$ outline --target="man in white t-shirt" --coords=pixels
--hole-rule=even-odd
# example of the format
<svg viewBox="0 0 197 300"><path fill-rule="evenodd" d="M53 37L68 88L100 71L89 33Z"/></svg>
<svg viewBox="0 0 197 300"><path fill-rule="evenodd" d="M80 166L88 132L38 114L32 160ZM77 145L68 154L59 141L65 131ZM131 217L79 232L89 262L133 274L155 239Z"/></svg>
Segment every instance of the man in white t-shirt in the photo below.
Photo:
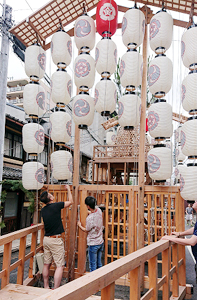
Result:
<svg viewBox="0 0 197 300"><path fill-rule="evenodd" d="M85 198L85 203L87 207L90 212L86 219L86 227L82 226L80 221L78 221L78 225L80 229L87 233L87 240L89 259L90 273L98 268L102 267L102 264L101 259L104 246L103 235L103 230L102 232L103 227L102 210L98 207L96 207L96 200L93 196L89 196Z"/></svg>

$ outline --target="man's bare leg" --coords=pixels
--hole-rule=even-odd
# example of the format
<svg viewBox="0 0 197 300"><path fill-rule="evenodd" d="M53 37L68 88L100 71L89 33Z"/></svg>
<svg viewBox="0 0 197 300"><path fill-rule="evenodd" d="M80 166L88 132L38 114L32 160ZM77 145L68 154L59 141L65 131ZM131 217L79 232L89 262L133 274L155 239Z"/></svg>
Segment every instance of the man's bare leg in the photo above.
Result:
<svg viewBox="0 0 197 300"><path fill-rule="evenodd" d="M59 267L57 267L55 271L54 278L54 289L58 288L60 285L63 273L63 266Z"/></svg>
<svg viewBox="0 0 197 300"><path fill-rule="evenodd" d="M44 288L49 289L49 274L50 264L44 264L42 273L44 281Z"/></svg>

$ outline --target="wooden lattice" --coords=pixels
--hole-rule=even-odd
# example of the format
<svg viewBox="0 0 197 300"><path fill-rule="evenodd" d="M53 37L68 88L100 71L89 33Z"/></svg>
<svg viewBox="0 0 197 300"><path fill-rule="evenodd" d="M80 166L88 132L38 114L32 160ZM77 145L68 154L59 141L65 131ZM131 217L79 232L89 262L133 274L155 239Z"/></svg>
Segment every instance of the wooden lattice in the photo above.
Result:
<svg viewBox="0 0 197 300"><path fill-rule="evenodd" d="M116 157L126 157L130 156L134 159L138 159L139 154L140 134L140 126L136 126L133 130L124 130L124 128L120 127L119 129L115 140L114 145L111 149L111 156ZM147 137L145 135L145 157L147 157L147 154L151 147L149 144Z"/></svg>

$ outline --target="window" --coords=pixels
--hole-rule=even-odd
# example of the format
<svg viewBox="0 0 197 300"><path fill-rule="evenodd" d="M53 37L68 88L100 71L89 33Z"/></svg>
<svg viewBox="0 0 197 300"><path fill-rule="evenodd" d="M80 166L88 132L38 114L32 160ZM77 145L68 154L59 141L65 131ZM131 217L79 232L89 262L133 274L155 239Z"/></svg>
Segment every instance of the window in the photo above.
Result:
<svg viewBox="0 0 197 300"><path fill-rule="evenodd" d="M21 136L14 135L13 148L13 157L21 158L22 160L22 140Z"/></svg>
<svg viewBox="0 0 197 300"><path fill-rule="evenodd" d="M12 156L12 134L11 134L7 132L5 133L4 146L4 154L8 156Z"/></svg>

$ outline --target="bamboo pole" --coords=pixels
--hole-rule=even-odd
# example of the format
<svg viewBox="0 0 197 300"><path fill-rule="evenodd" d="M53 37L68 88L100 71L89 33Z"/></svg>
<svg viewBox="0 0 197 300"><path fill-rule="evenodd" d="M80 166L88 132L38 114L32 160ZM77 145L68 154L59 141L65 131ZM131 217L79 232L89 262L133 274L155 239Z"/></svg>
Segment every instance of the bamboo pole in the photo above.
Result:
<svg viewBox="0 0 197 300"><path fill-rule="evenodd" d="M140 134L139 157L139 177L138 181L139 183L138 188L139 186L138 195L138 244L138 249L143 248L144 246L144 184L145 162L145 137L146 115L146 107L147 85L147 19L145 15L146 20L145 29L145 31L143 45L143 73L142 77L141 100L141 109L140 130ZM143 264L140 270L140 275L141 281L140 279L141 284L140 285L142 291L143 289L143 281L144 269Z"/></svg>

